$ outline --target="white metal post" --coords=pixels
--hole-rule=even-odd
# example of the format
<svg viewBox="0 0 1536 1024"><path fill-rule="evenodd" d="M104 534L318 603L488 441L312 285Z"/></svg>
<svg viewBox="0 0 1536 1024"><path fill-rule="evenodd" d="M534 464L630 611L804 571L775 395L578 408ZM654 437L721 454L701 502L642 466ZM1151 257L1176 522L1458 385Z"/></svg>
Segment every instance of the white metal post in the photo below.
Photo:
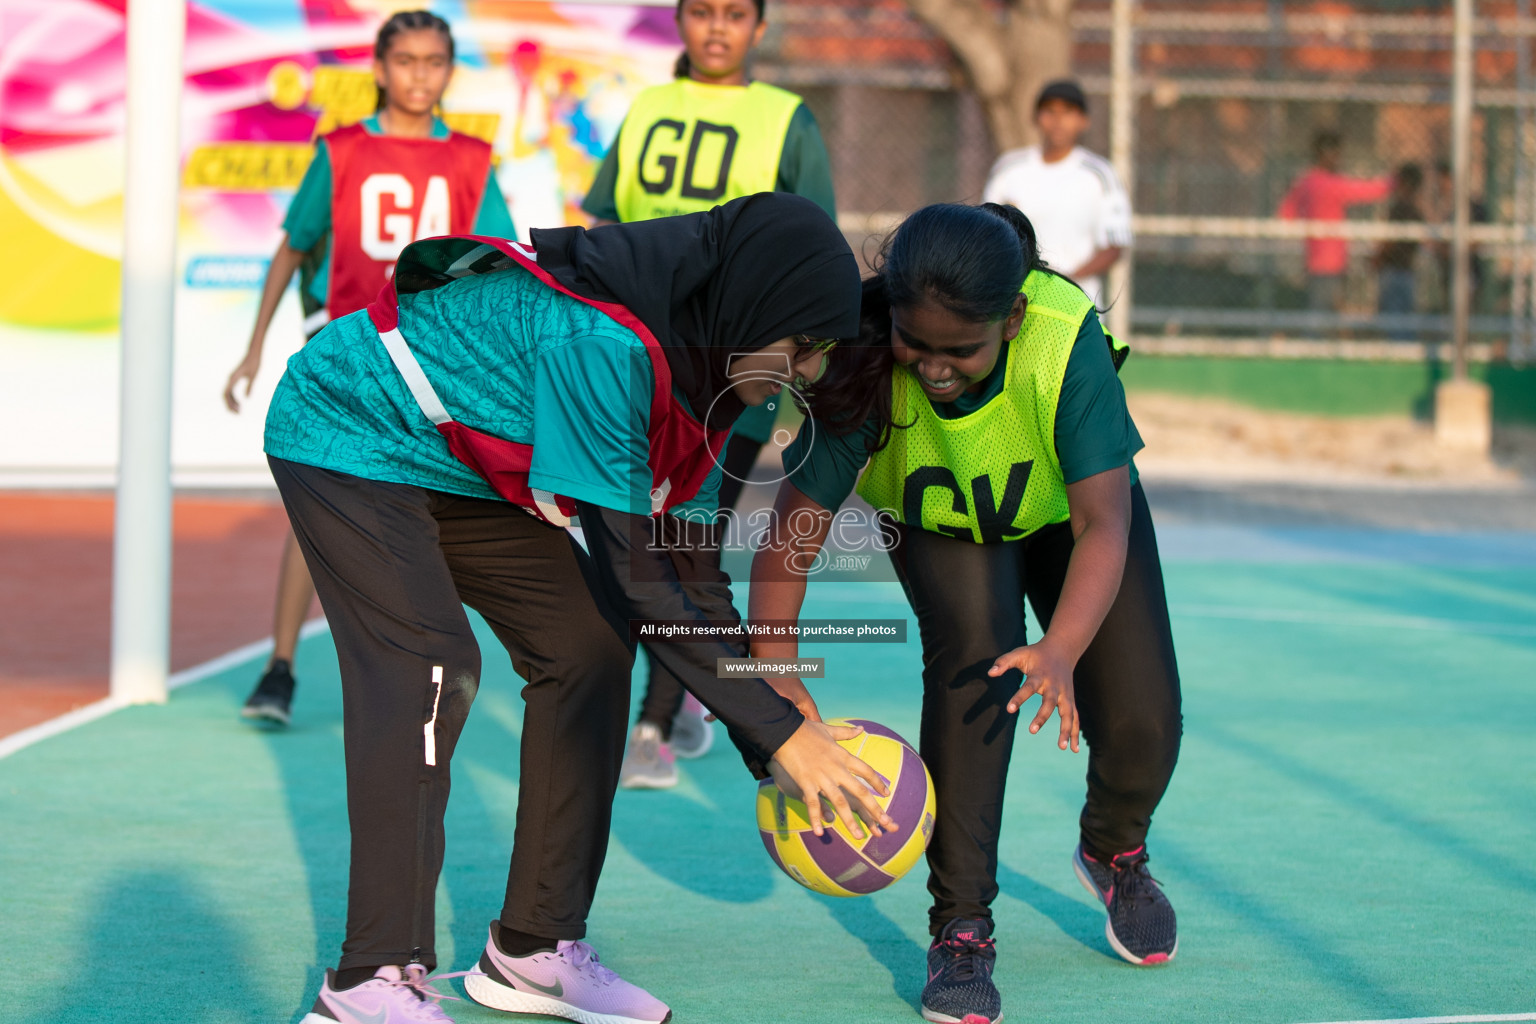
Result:
<svg viewBox="0 0 1536 1024"><path fill-rule="evenodd" d="M1486 383L1469 380L1467 369L1470 302L1470 155L1473 77L1472 72L1473 0L1455 0L1454 15L1452 120L1453 141L1454 211L1452 242L1452 337L1454 356L1452 377L1437 384L1435 395L1435 437L1438 445L1485 459L1491 447L1491 390Z"/></svg>
<svg viewBox="0 0 1536 1024"><path fill-rule="evenodd" d="M1454 351L1453 379L1464 380L1467 375L1467 348L1471 296L1470 248L1467 230L1470 223L1470 150L1473 101L1473 0L1455 0L1453 25L1452 148L1454 213L1452 245L1452 339Z"/></svg>
<svg viewBox="0 0 1536 1024"><path fill-rule="evenodd" d="M1133 21L1135 0L1112 0L1110 126L1111 162L1127 193L1134 203L1134 111L1136 102ZM1113 303L1108 315L1110 331L1123 341L1129 340L1132 325L1133 281L1132 269L1133 253L1129 250L1110 269L1107 279L1107 299Z"/></svg>
<svg viewBox="0 0 1536 1024"><path fill-rule="evenodd" d="M165 702L169 667L171 528L170 442L176 236L178 224L179 128L186 13L185 0L132 0L127 6L127 85L124 235L122 270L121 433L113 566L111 696L125 703Z"/></svg>

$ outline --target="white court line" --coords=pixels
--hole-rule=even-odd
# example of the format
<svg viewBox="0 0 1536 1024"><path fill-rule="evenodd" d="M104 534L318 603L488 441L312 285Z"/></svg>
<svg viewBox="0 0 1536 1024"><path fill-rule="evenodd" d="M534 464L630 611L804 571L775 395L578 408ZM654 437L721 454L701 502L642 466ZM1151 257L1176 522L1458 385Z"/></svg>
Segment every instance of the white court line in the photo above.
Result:
<svg viewBox="0 0 1536 1024"><path fill-rule="evenodd" d="M0 760L29 746L101 718L128 705L110 696L0 739ZM233 650L196 666L171 674L166 685L172 690L194 683L246 662L270 651L274 640L269 637ZM304 623L299 634L301 640L326 632L329 625L323 617Z"/></svg>
<svg viewBox="0 0 1536 1024"><path fill-rule="evenodd" d="M1494 1022L1519 1021L1536 1021L1536 1013L1519 1014L1448 1016L1409 1018L1386 1020L1325 1022L1325 1024L1482 1024Z"/></svg>
<svg viewBox="0 0 1536 1024"><path fill-rule="evenodd" d="M20 731L0 740L0 759L43 740L98 719L127 705L109 697L81 707L39 724Z"/></svg>
<svg viewBox="0 0 1536 1024"><path fill-rule="evenodd" d="M1389 614L1315 612L1289 609L1239 608L1209 605L1177 605L1170 608L1172 614L1191 617L1361 627L1397 628L1415 630L1429 630L1526 637L1536 637L1536 627L1517 623L1504 623Z"/></svg>

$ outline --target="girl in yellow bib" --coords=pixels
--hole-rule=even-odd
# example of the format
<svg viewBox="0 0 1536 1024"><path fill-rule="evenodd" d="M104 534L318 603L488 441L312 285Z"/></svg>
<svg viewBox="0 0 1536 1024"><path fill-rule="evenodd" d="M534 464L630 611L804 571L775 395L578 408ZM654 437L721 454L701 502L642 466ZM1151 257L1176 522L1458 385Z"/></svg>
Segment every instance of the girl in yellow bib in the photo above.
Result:
<svg viewBox="0 0 1536 1024"><path fill-rule="evenodd" d="M813 200L835 220L836 212L829 158L815 118L797 94L748 78L747 60L766 30L764 0L679 0L675 17L686 49L677 62L674 82L644 90L633 103L581 206L599 222L628 222L707 210L730 200L761 192L791 192ZM686 701L682 684L652 660L651 676L620 779L625 788L667 788L678 782L673 756L697 757L709 750L712 734L696 701ZM753 408L738 419L723 458L719 508L730 510L773 427L777 401Z"/></svg>
<svg viewBox="0 0 1536 1024"><path fill-rule="evenodd" d="M840 346L807 397L818 431L803 431L783 456L788 476L777 497L773 543L764 543L753 564L750 619L794 619L801 611L807 576L795 568L813 564L839 507L853 489L893 521L891 558L919 622L924 662L920 750L936 781L938 817L929 849L932 943L921 1010L928 1021L991 1024L1002 1017L1001 998L991 978L995 956L991 915L1005 780L1020 707L1037 692L1043 700L1028 729L1034 734L1058 713L1060 749L1079 750L1079 729L1089 745L1087 798L1072 863L1079 880L1105 904L1109 945L1132 964L1166 963L1177 951L1175 912L1147 869L1146 832L1176 764L1181 728L1179 683L1155 536L1131 457L1142 447L1115 371L1127 351L1106 337L1092 303L1075 284L1044 267L1028 220L1013 207L945 205L927 207L910 216L886 243L876 276L866 281L859 344ZM798 677L769 680L810 717L820 716ZM754 657L796 657L794 643L753 644ZM1046 632L1031 645L1024 634L1026 598Z"/></svg>

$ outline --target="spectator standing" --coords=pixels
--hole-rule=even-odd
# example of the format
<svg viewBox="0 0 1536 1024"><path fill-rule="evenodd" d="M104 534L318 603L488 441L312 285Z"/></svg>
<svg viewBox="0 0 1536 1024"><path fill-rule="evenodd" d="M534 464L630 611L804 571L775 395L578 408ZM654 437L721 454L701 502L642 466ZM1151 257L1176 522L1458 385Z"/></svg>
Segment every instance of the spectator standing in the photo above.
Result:
<svg viewBox="0 0 1536 1024"><path fill-rule="evenodd" d="M1036 229L1041 255L1053 269L1075 281L1102 310L1113 297L1104 295L1102 276L1122 255L1132 242L1130 201L1108 161L1078 145L1090 124L1086 95L1076 81L1060 80L1048 83L1036 98L1035 123L1041 139L1040 144L1004 152L993 166L984 190L984 202L1012 205L1024 213Z"/></svg>
<svg viewBox="0 0 1536 1024"><path fill-rule="evenodd" d="M1353 177L1339 173L1341 139L1335 132L1321 132L1313 139L1314 164L1296 180L1280 204L1279 217L1289 220L1343 221L1350 206L1379 202L1392 191L1392 177L1388 175L1367 179ZM1342 306L1344 279L1348 264L1348 243L1343 237L1309 237L1306 241L1306 267L1308 278L1308 309L1320 312L1338 312Z"/></svg>
<svg viewBox="0 0 1536 1024"><path fill-rule="evenodd" d="M1435 207L1438 220L1447 225L1454 223L1454 173L1449 161L1441 160L1436 162L1436 198ZM1450 241L1436 243L1434 251L1439 264L1443 287L1443 310L1449 314L1453 303L1452 254ZM1478 308L1485 272L1485 263L1475 245L1470 245L1468 258L1470 267L1469 308L1475 312ZM1489 224L1489 216L1486 204L1475 196L1470 198L1469 224Z"/></svg>
<svg viewBox="0 0 1536 1024"><path fill-rule="evenodd" d="M1385 315L1406 316L1416 310L1414 264L1419 248L1418 241L1396 240L1382 243L1377 251L1375 261L1378 272L1378 312ZM1421 223L1425 218L1419 202L1424 173L1417 163L1406 163L1399 167L1394 177L1392 196L1387 215L1389 222ZM1388 328L1388 337L1394 340L1410 340L1414 333L1401 325Z"/></svg>

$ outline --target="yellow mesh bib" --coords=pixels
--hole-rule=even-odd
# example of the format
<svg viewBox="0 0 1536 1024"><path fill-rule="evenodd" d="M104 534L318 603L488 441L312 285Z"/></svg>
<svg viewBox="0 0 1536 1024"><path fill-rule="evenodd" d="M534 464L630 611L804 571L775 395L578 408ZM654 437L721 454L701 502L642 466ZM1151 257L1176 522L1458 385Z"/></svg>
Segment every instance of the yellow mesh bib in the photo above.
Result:
<svg viewBox="0 0 1536 1024"><path fill-rule="evenodd" d="M957 419L940 418L908 368L898 365L893 375L892 408L896 423L913 425L893 428L890 444L872 456L856 490L875 508L888 510L899 522L983 544L1014 540L1069 517L1066 492L1054 442L1055 417L1066 366L1082 323L1094 308L1082 290L1055 275L1032 271L1022 289L1029 303L1019 335L1009 345L1003 390L982 408Z"/></svg>
<svg viewBox="0 0 1536 1024"><path fill-rule="evenodd" d="M684 79L643 91L628 112L618 143L618 171L615 186L615 205L623 222L704 211L741 196L774 191L786 132L801 99L792 93L758 81L746 86L712 86Z"/></svg>

